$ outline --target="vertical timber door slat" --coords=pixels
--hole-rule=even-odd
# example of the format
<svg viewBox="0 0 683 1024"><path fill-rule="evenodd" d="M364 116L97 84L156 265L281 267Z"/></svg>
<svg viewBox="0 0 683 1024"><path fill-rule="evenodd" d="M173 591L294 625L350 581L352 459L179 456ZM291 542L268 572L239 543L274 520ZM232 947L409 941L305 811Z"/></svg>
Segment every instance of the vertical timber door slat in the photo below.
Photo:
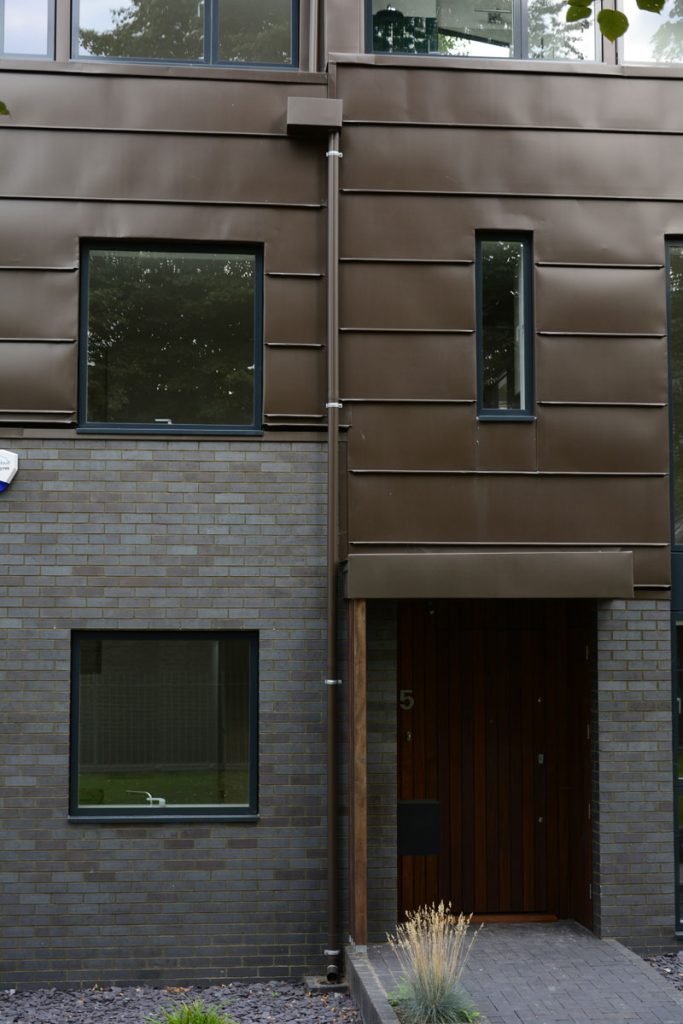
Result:
<svg viewBox="0 0 683 1024"><path fill-rule="evenodd" d="M453 681L452 692L459 692L461 713L458 733L452 731L451 764L452 792L458 784L457 774L460 773L460 815L454 819L451 831L451 841L460 844L461 854L460 858L461 870L459 893L459 902L453 904L469 915L474 909L476 842L474 825L475 803L475 718L474 687L464 684L473 676L481 651L475 640L461 653L460 633L454 629L451 638L451 651L454 665L460 660L462 671Z"/></svg>
<svg viewBox="0 0 683 1024"><path fill-rule="evenodd" d="M591 868L591 831L587 813L590 790L590 743L586 733L590 704L592 663L584 656L596 618L592 603L561 601L400 601L399 605L399 800L439 802L438 852L400 856L400 905L404 912L443 898L455 910L480 914L572 916L591 927L592 921L589 887Z"/></svg>
<svg viewBox="0 0 683 1024"><path fill-rule="evenodd" d="M437 645L436 672L437 701L436 705L438 786L437 790L440 801L450 808L450 814L441 815L439 823L439 843L437 899L440 892L449 891L453 879L458 880L460 872L456 861L460 845L451 841L450 828L451 820L459 815L459 795L451 791L450 727L453 720L457 723L459 718L458 693L453 693L451 701L449 670L450 648L450 634L449 607L441 604L435 627L439 633ZM443 714L445 708L449 713Z"/></svg>

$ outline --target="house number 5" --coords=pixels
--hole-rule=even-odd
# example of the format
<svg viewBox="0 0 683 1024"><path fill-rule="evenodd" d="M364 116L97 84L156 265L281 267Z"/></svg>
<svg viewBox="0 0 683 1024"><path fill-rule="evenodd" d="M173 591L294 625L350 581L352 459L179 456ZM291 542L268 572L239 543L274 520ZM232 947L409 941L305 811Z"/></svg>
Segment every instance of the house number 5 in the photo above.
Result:
<svg viewBox="0 0 683 1024"><path fill-rule="evenodd" d="M414 706L415 702L412 689L404 689L400 691L399 698L399 704L402 710L411 710Z"/></svg>

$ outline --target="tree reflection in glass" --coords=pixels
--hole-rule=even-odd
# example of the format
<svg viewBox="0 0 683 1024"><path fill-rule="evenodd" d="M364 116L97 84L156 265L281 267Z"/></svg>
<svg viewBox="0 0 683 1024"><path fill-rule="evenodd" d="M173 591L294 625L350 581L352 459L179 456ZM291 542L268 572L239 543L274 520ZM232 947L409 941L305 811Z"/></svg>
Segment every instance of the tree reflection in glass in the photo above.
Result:
<svg viewBox="0 0 683 1024"><path fill-rule="evenodd" d="M87 309L87 423L185 425L252 425L255 413L255 254L180 251L154 251L92 248L89 254Z"/></svg>

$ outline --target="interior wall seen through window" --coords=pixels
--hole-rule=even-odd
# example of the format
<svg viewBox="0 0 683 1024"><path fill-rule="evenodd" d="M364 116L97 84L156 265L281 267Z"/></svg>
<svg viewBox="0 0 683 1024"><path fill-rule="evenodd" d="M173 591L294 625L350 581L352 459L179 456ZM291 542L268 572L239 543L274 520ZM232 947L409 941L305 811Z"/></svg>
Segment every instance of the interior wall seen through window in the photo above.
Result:
<svg viewBox="0 0 683 1024"><path fill-rule="evenodd" d="M372 0L373 51L411 54L434 53L452 56L493 57L523 57L552 60L596 60L595 26L584 21L568 24L565 19L566 6L563 0L530 0L524 9L520 0L499 0L483 5L477 0Z"/></svg>

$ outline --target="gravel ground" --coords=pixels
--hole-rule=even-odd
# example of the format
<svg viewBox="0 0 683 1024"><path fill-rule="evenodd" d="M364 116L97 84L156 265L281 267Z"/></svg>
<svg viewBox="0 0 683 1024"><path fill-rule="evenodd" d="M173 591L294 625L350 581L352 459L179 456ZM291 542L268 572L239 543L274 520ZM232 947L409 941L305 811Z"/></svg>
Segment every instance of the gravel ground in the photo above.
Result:
<svg viewBox="0 0 683 1024"><path fill-rule="evenodd" d="M207 1005L228 1013L240 1024L360 1024L360 1017L351 997L338 993L308 995L303 987L281 982L248 985L240 983L204 988L185 988L117 987L70 990L43 989L30 992L7 990L0 991L0 1024L145 1024L150 1016L159 1018L163 1008L200 999Z"/></svg>
<svg viewBox="0 0 683 1024"><path fill-rule="evenodd" d="M651 955L643 958L654 967L659 973L673 984L679 991L683 992L683 953L671 953L673 954Z"/></svg>

